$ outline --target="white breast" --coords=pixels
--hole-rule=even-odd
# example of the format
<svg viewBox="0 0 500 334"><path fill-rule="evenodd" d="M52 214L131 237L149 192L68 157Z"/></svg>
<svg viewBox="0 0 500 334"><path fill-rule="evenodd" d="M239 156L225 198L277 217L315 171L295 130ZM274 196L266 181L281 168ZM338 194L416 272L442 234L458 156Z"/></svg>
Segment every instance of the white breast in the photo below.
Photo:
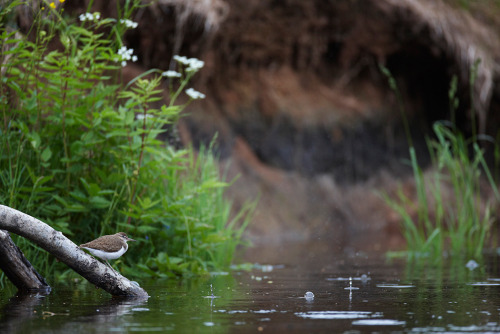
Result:
<svg viewBox="0 0 500 334"><path fill-rule="evenodd" d="M81 247L85 249L86 249L92 254L104 260L113 260L118 258L124 254L127 250L128 246L127 248L123 247L118 251L110 253L86 247Z"/></svg>

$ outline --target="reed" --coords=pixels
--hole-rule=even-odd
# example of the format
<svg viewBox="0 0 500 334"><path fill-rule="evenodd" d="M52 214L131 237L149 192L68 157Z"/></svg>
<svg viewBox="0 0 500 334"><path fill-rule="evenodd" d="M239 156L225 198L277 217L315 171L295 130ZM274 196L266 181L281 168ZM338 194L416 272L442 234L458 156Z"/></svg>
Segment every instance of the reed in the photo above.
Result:
<svg viewBox="0 0 500 334"><path fill-rule="evenodd" d="M419 165L414 147L409 145L410 161L414 179L416 196L406 195L401 188L394 199L385 194L382 195L386 203L401 216L402 223L402 231L407 243L409 258L429 258L439 261L446 256L480 259L487 242L493 220L493 214L500 197L497 187L476 136L468 139L458 130L452 122L438 121L433 126L434 137L427 139L432 168L425 174ZM450 85L450 109L453 120L458 103L456 96L456 77ZM481 195L490 190L494 195L494 202L484 203L485 196ZM390 75L387 69L383 74Z"/></svg>

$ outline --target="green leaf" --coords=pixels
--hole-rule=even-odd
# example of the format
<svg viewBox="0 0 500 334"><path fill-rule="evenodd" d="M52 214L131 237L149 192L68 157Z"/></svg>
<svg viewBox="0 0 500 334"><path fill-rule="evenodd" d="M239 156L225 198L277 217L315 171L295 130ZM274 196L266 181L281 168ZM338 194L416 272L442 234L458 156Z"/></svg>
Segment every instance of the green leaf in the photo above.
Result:
<svg viewBox="0 0 500 334"><path fill-rule="evenodd" d="M90 198L90 201L89 201L92 206L92 207L101 209L106 208L108 208L111 204L111 202L103 197L99 196L94 196Z"/></svg>
<svg viewBox="0 0 500 334"><path fill-rule="evenodd" d="M227 241L229 239L228 236L223 235L218 233L211 233L213 234L209 234L204 237L203 240L206 243L219 243Z"/></svg>
<svg viewBox="0 0 500 334"><path fill-rule="evenodd" d="M58 195L54 195L53 197L56 201L60 203L65 207L69 206L68 205L68 203L65 199Z"/></svg>
<svg viewBox="0 0 500 334"><path fill-rule="evenodd" d="M86 207L80 204L72 204L66 207L67 211L72 212L85 212L89 211Z"/></svg>
<svg viewBox="0 0 500 334"><path fill-rule="evenodd" d="M71 197L72 197L77 200L81 202L87 202L87 196L85 194L78 190L74 190L76 191L72 191L69 193Z"/></svg>
<svg viewBox="0 0 500 334"><path fill-rule="evenodd" d="M138 200L143 210L147 210L155 206L159 203L161 202L161 200L153 201L148 197L144 198L145 199L138 198Z"/></svg>
<svg viewBox="0 0 500 334"><path fill-rule="evenodd" d="M46 147L43 151L41 155L41 157L42 161L46 162L49 161L52 155L52 151L51 151L50 147Z"/></svg>
<svg viewBox="0 0 500 334"><path fill-rule="evenodd" d="M28 134L28 138L30 142L30 143L35 150L40 146L41 142L41 138L39 134L35 132L32 132Z"/></svg>

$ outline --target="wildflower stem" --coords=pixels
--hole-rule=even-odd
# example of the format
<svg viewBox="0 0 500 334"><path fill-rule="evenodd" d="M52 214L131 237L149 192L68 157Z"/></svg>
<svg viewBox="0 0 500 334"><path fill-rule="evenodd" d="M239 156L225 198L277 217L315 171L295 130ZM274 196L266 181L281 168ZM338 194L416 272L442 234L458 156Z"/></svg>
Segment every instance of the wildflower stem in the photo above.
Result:
<svg viewBox="0 0 500 334"><path fill-rule="evenodd" d="M192 72L187 74L186 78L182 81L180 86L177 90L177 91L172 94L169 106L170 107L174 105L177 98L182 91L184 91L185 86L187 85L191 78L193 74Z"/></svg>
<svg viewBox="0 0 500 334"><path fill-rule="evenodd" d="M67 95L68 85L67 71L63 71L67 73L61 73L61 84L62 98L61 102L62 120L62 125L63 141L65 160L66 168L67 172L66 173L66 177L67 189L69 189L71 184L71 176L70 169L71 165L69 157L68 140L66 125L66 112L65 107ZM67 49L66 54L66 65L68 65L70 61L70 55Z"/></svg>
<svg viewBox="0 0 500 334"><path fill-rule="evenodd" d="M137 185L140 175L140 172L142 164L144 153L145 146L146 126L147 113L148 109L147 104L144 104L143 109L143 126L142 124L143 131L141 134L141 147L139 155L139 159L137 169L137 175L135 175L135 181L133 185L131 196L131 202L130 200L131 206L135 204L136 197ZM127 220L127 224L131 224L131 218L133 218L129 215Z"/></svg>

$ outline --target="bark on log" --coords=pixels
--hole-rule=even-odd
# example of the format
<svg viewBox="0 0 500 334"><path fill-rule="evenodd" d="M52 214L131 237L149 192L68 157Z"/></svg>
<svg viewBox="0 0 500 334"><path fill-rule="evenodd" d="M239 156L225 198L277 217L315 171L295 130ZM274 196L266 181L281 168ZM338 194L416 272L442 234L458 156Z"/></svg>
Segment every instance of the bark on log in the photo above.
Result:
<svg viewBox="0 0 500 334"><path fill-rule="evenodd" d="M102 263L83 251L75 244L60 232L55 230L48 225L39 220L12 208L6 206L0 205L0 228L19 235L28 239L47 251L74 270L90 282L115 296L132 296L143 297L148 296L147 292L140 287L135 283L115 272Z"/></svg>
<svg viewBox="0 0 500 334"><path fill-rule="evenodd" d="M21 291L42 290L46 292L50 292L51 288L44 279L33 267L30 262L26 259L24 255L11 239L10 234L6 231L0 229L0 268L14 285Z"/></svg>

